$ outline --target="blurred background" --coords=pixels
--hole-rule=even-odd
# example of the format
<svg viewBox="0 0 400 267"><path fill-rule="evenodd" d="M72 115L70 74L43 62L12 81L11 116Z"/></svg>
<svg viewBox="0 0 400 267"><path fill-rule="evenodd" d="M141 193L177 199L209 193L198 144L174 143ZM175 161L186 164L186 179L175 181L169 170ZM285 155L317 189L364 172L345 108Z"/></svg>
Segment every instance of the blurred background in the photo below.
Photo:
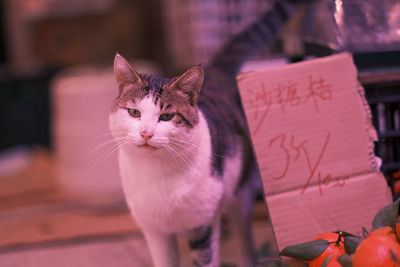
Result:
<svg viewBox="0 0 400 267"><path fill-rule="evenodd" d="M20 0L0 0L0 238L0 266L44 266L48 264L59 266L70 266L71 260L89 267L98 256L96 266L111 266L117 257L124 266L135 260L138 266L149 266L149 259L140 232L130 218L123 199L116 161L116 148L108 132L108 114L116 92L112 70L112 63L116 51L129 59L138 71L170 76L179 75L189 66L207 63L217 50L234 34L243 29L272 6L273 0ZM263 56L245 64L245 69L266 68L346 51L352 52L372 113L372 120L379 133L375 148L376 153L382 160L382 169L396 199L400 193L400 3L396 0L322 0L300 8L274 44ZM254 210L254 224L259 234L256 241L262 257L267 257L273 245L271 230L267 224L267 214L263 201L259 201ZM229 266L233 249L227 244L223 258ZM129 257L120 250L110 250L109 244L118 243L121 249L129 252ZM32 249L38 246L44 254ZM224 237L229 241L229 229ZM79 250L75 250L75 244L80 244Z"/></svg>

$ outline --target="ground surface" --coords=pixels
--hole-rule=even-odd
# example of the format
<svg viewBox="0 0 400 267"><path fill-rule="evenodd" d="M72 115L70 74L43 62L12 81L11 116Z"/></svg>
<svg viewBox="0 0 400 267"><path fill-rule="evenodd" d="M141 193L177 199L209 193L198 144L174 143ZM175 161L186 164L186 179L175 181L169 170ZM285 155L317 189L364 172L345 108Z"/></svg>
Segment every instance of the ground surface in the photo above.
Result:
<svg viewBox="0 0 400 267"><path fill-rule="evenodd" d="M131 266L138 267L151 266L150 256L141 232L129 214L124 202L104 204L100 206L94 206L86 205L76 199L72 200L62 193L54 176L54 167L55 163L51 156L46 151L37 151L29 164L21 170L7 177L0 177L0 266L5 267L22 266L26 267L65 266L83 266L87 267L98 266ZM257 247L260 251L267 244L271 244L271 229L267 219L266 210L263 202L259 202L254 206L253 227ZM237 253L234 242L227 223L223 223L223 235L221 257L224 266L234 266ZM180 245L182 252L182 266L191 266L191 261L185 240L181 240Z"/></svg>

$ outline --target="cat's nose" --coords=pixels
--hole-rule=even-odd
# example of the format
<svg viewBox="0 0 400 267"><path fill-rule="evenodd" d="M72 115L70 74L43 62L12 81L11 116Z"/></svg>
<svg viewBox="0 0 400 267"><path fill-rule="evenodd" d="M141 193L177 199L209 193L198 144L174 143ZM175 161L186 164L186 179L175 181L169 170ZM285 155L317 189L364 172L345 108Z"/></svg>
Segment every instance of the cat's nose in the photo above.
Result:
<svg viewBox="0 0 400 267"><path fill-rule="evenodd" d="M143 131L141 131L140 134L142 138L146 141L148 141L154 134L153 132Z"/></svg>

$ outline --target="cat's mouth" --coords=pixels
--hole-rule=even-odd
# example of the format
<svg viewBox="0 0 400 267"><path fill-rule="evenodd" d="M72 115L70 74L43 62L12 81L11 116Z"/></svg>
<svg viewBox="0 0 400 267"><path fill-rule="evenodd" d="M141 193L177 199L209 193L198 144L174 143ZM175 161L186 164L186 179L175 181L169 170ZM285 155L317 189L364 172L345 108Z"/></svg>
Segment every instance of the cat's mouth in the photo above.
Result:
<svg viewBox="0 0 400 267"><path fill-rule="evenodd" d="M145 143L138 146L139 147L149 149L158 149L158 148L147 143Z"/></svg>

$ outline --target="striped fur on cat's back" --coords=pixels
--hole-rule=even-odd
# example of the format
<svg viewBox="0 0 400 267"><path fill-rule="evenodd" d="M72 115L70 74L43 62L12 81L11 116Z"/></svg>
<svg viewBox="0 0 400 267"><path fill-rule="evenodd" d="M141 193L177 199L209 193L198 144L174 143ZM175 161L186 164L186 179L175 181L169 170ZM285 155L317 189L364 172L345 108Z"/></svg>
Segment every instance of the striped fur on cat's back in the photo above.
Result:
<svg viewBox="0 0 400 267"><path fill-rule="evenodd" d="M131 65L121 56L117 54L114 61L114 68L118 89L118 96L114 103L109 119L111 132L119 146L119 164L126 200L133 216L143 231L155 267L179 267L179 253L177 247L177 236L183 236L187 238L195 266L219 266L219 253L220 219L223 212L227 213L240 238L241 266L255 266L256 260L250 230L250 215L255 184L258 178L245 119L235 81L235 75L244 60L271 44L279 30L293 10L293 4L286 2L276 2L274 7L257 22L235 37L204 69L199 66L192 67L179 77L173 78L165 78L137 73Z"/></svg>

